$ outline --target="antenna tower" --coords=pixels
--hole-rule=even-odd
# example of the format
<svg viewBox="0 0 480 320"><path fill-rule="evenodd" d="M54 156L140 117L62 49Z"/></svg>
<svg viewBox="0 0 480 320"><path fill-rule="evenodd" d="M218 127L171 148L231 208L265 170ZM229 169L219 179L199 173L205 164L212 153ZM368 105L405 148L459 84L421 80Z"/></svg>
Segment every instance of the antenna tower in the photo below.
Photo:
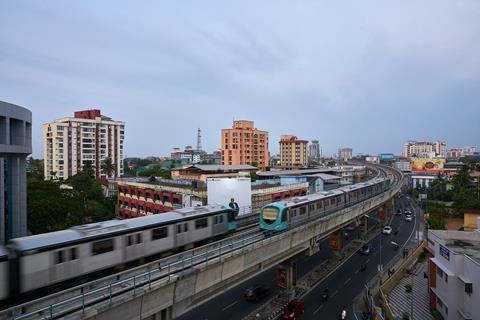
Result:
<svg viewBox="0 0 480 320"><path fill-rule="evenodd" d="M202 151L201 138L201 130L202 129L198 128L197 135L197 145L196 147L197 151Z"/></svg>

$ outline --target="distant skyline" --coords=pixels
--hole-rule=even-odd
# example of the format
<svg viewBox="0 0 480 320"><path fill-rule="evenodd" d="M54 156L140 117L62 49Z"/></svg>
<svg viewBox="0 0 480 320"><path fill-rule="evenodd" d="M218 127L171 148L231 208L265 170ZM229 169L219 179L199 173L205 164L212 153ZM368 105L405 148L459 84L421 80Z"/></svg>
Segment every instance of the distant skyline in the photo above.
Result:
<svg viewBox="0 0 480 320"><path fill-rule="evenodd" d="M105 115L126 123L125 156L167 156L173 147L196 146L197 127L202 128L203 148L209 152L220 147L220 129L231 127L233 118L253 120L257 129L270 131L270 151L277 154L280 134L292 134L307 140L319 140L325 156L332 156L341 147L352 147L354 153L401 153L403 144L409 140L444 140L448 147L480 146L480 139L477 131L480 113L480 0L405 1L396 3L379 1L261 1L226 2L222 1L141 2L115 1L0 1L0 100L26 107L33 112L33 157L43 158L42 124L60 118L73 115L74 111L97 108Z"/></svg>

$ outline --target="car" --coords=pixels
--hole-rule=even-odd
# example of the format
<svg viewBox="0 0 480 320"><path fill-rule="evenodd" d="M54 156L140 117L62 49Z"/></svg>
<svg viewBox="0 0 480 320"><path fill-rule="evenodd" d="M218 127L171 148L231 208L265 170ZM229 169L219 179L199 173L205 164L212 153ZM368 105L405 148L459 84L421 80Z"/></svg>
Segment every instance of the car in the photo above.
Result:
<svg viewBox="0 0 480 320"><path fill-rule="evenodd" d="M412 221L413 220L413 216L411 214L407 214L406 216L405 214L405 221Z"/></svg>
<svg viewBox="0 0 480 320"><path fill-rule="evenodd" d="M255 286L248 287L245 291L244 296L247 301L259 301L265 297L269 294L269 289L264 286L260 285L253 285Z"/></svg>
<svg viewBox="0 0 480 320"><path fill-rule="evenodd" d="M365 255L369 255L371 251L371 246L370 244L366 244L362 246L359 251L361 255L362 254Z"/></svg>
<svg viewBox="0 0 480 320"><path fill-rule="evenodd" d="M411 216L412 213L410 209L405 209L404 212L405 215L409 215L410 214Z"/></svg>
<svg viewBox="0 0 480 320"><path fill-rule="evenodd" d="M385 226L382 231L382 234L390 235L392 232L392 227L388 226Z"/></svg>
<svg viewBox="0 0 480 320"><path fill-rule="evenodd" d="M285 319L295 319L304 313L304 305L303 301L300 300L295 298L295 299L291 300L284 308L282 312L282 318Z"/></svg>

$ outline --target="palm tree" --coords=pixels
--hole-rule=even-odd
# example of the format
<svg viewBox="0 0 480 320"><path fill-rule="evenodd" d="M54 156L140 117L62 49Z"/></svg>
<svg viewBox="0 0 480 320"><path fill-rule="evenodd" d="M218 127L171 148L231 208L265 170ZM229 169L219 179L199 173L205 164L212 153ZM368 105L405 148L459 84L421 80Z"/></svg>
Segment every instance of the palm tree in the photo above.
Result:
<svg viewBox="0 0 480 320"><path fill-rule="evenodd" d="M91 161L87 160L89 161L85 161L83 166L82 169L82 174L83 174L91 178L95 178L95 169Z"/></svg>
<svg viewBox="0 0 480 320"><path fill-rule="evenodd" d="M104 174L106 174L107 178L113 176L111 175L116 173L116 167L111 158L109 157L106 157L101 165L101 169Z"/></svg>

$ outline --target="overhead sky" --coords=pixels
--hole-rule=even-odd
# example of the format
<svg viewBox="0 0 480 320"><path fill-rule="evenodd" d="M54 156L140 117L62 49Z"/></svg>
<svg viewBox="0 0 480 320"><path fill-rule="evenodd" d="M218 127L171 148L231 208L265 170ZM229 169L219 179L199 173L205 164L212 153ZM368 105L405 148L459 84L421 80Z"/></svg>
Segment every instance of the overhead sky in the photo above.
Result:
<svg viewBox="0 0 480 320"><path fill-rule="evenodd" d="M480 0L334 1L224 1L122 1L116 0L40 1L5 0L0 2L0 99L32 110L34 119L33 156L43 159L42 124L54 119L72 115L75 110L100 108L103 114L126 122L125 154L129 156L168 155L173 146L195 145L197 127L203 130L203 146L208 152L220 147L220 129L231 127L233 118L254 120L257 128L270 131L270 152L277 153L280 134L294 134L303 139L319 139L326 155L331 155L340 147L352 146L355 153L401 152L405 140L442 139L449 147L480 144Z"/></svg>

